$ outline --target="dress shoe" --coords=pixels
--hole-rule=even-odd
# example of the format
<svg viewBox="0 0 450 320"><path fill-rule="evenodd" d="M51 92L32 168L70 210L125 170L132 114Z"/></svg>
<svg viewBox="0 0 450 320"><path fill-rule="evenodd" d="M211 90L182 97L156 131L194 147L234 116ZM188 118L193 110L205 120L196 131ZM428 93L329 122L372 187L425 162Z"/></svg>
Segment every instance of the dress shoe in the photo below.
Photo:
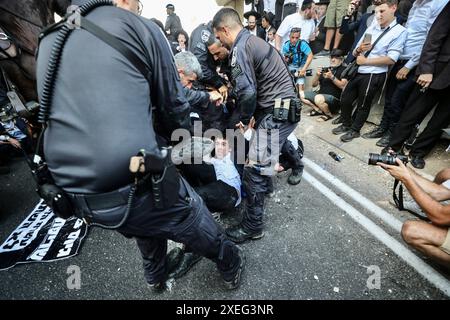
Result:
<svg viewBox="0 0 450 320"><path fill-rule="evenodd" d="M238 226L231 227L227 229L225 231L228 238L232 241L236 243L241 243L246 241L247 240L256 240L260 239L264 236L264 232L262 231L256 232L252 232L240 225L236 225Z"/></svg>
<svg viewBox="0 0 450 320"><path fill-rule="evenodd" d="M377 141L376 145L380 147L386 147L388 146L390 141L391 133L392 132L388 131L381 137L381 139Z"/></svg>
<svg viewBox="0 0 450 320"><path fill-rule="evenodd" d="M419 169L423 169L425 166L425 162L423 158L419 156L412 156L411 162L410 162L413 167Z"/></svg>
<svg viewBox="0 0 450 320"><path fill-rule="evenodd" d="M230 280L223 279L224 284L226 288L226 289L230 290L237 289L241 283L241 279L242 273L244 269L246 260L245 256L241 248L237 247L238 248L239 266L235 273L231 278Z"/></svg>
<svg viewBox="0 0 450 320"><path fill-rule="evenodd" d="M347 127L343 125L342 125L338 126L339 127L333 129L332 132L333 134L337 135L349 132L352 129L349 127Z"/></svg>
<svg viewBox="0 0 450 320"><path fill-rule="evenodd" d="M340 140L343 142L349 142L356 138L360 137L360 133L359 132L354 130L351 130L347 132L347 133L340 137Z"/></svg>
<svg viewBox="0 0 450 320"><path fill-rule="evenodd" d="M292 169L291 175L288 178L287 182L291 185L296 185L300 183L302 178L303 170L299 169Z"/></svg>
<svg viewBox="0 0 450 320"><path fill-rule="evenodd" d="M170 278L177 279L183 276L198 262L202 259L202 256L196 254L192 252L185 252L181 259L181 261L177 266L168 276Z"/></svg>
<svg viewBox="0 0 450 320"><path fill-rule="evenodd" d="M366 139L370 139L381 138L384 134L386 131L386 130L380 127L376 127L375 129L362 135L362 137Z"/></svg>

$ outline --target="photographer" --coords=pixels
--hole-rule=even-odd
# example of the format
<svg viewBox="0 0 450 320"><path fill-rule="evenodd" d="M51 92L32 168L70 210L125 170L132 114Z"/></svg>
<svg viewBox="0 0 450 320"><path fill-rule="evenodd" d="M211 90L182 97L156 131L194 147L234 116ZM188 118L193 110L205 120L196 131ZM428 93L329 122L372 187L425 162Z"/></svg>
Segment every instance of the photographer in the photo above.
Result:
<svg viewBox="0 0 450 320"><path fill-rule="evenodd" d="M426 214L431 221L431 224L423 221L406 221L403 225L401 233L404 240L413 247L446 267L450 267L450 234L449 230L450 224L450 205L442 205L439 201L450 200L450 189L422 177L412 170L406 167L402 160L396 159L397 166L380 163L377 164L387 171L396 179L402 182L414 199Z"/></svg>
<svg viewBox="0 0 450 320"><path fill-rule="evenodd" d="M347 83L347 79L341 79L341 75L344 68L342 65L343 59L343 52L337 48L331 51L331 60L330 67L322 68L319 67L317 72L313 79L313 88L320 84L320 88L318 92L312 91L307 91L302 98L302 102L307 105L312 107L313 109L310 114L312 116L324 113L319 119L322 121L327 121L331 119L333 115L338 113L340 108L340 97L343 89Z"/></svg>
<svg viewBox="0 0 450 320"><path fill-rule="evenodd" d="M304 87L306 71L311 63L313 56L312 52L307 42L300 39L301 29L299 28L292 28L290 34L290 40L283 45L282 52L289 69L291 73L293 73L296 80L296 84L298 87L299 91L303 91Z"/></svg>

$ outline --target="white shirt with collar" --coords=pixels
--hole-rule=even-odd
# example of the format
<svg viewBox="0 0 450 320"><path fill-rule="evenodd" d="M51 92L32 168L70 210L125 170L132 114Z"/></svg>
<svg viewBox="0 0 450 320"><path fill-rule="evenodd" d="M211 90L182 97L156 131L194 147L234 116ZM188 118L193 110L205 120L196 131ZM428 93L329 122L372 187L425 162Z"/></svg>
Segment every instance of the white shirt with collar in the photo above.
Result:
<svg viewBox="0 0 450 320"><path fill-rule="evenodd" d="M407 36L403 52L400 57L401 60L409 60L405 65L405 67L411 70L418 65L422 49L431 26L436 18L450 0L416 0L413 5L409 13L407 22L405 26L407 30Z"/></svg>
<svg viewBox="0 0 450 320"><path fill-rule="evenodd" d="M380 39L372 50L367 58L388 57L395 62L398 60L403 50L407 34L406 30L402 25L398 24L395 18L388 27L391 29ZM388 65L361 65L358 69L358 73L365 74L378 74L387 72L389 67ZM371 34L373 39L371 41L372 45L385 30L385 28L381 28L378 22L369 27L364 34ZM364 38L363 34L356 47L360 46Z"/></svg>

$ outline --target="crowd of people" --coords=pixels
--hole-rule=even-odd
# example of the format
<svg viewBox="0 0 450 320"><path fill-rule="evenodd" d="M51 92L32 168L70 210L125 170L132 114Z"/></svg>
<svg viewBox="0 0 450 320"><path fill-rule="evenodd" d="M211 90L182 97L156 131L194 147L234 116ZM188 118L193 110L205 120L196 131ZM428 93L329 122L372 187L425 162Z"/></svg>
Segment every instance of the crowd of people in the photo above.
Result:
<svg viewBox="0 0 450 320"><path fill-rule="evenodd" d="M273 190L272 177L282 171L291 170L288 180L289 185L300 184L303 172L303 144L293 133L299 122L302 105L310 108L309 115L339 125L331 131L346 143L359 137L377 92L383 92L386 100L382 123L362 137L380 139L377 143L385 153L398 152L416 124L437 104L433 117L412 146L409 154L414 167L423 169L425 157L440 137L440 131L450 123L450 112L446 106L445 92L449 89L449 1L416 0L413 4L406 0L354 0L252 1L252 10L243 14L247 22L245 28L237 11L230 8L220 9L211 20L201 24L189 35L185 32L172 4L167 4L167 23L138 17L143 5L137 0L116 0L116 5L123 10L105 6L88 14L89 18L130 47L119 51L106 44L97 47L98 53L79 54L98 40L81 33L83 45L69 39L65 45L65 55L59 70L60 76L52 90L53 103L44 137L45 159L55 184L64 191L75 215L90 223L113 225L127 217L116 229L125 236L135 238L143 258L146 280L156 290L164 290L168 277L176 278L184 274L203 256L215 261L227 288L238 288L245 263L245 254L236 244L264 237L264 215L265 199ZM155 171L135 178L143 183L131 183L141 168L129 173L129 158L139 150L146 168L155 164L146 161L146 154L162 160L174 130L182 128L195 135L198 123L201 128L200 135L213 128L224 136L214 136L214 150L198 163L181 163L174 174L165 163L163 178L156 184ZM30 136L22 119L5 112L0 124L0 155L15 155L20 150L31 151ZM450 224L445 209L442 214L430 214L431 220L438 225L440 236L432 239L448 256L439 251L438 261L448 263L449 242L447 229ZM38 59L37 79L39 91L46 84L45 72L55 35L51 32L41 40ZM383 166L412 189L425 183L401 165ZM225 230L216 222L221 213L233 213L242 201L243 217L240 223ZM444 197L426 198L419 192L418 204L428 213L434 208L429 201L440 201ZM408 224L404 232L405 239L415 238L423 226ZM310 67L315 56L330 58L329 63L313 72ZM4 81L0 79L0 104L5 111L9 102ZM167 253L167 238L182 243L184 248ZM130 49L144 62L124 61ZM104 83L92 96L84 94L99 83ZM313 89L305 88L305 77L312 77ZM156 196L160 187L167 193L163 200ZM73 71L74 63L85 66ZM134 206L123 199L134 199ZM237 150L244 145L244 155Z"/></svg>

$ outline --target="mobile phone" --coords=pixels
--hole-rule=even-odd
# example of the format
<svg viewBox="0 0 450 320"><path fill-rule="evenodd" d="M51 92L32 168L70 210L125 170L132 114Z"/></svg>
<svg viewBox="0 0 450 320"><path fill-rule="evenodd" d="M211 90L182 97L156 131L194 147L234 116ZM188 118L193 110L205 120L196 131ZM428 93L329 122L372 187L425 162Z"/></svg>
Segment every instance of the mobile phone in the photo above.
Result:
<svg viewBox="0 0 450 320"><path fill-rule="evenodd" d="M307 69L305 73L305 76L312 76L313 74L312 69Z"/></svg>
<svg viewBox="0 0 450 320"><path fill-rule="evenodd" d="M365 33L364 36L362 44L363 43L369 43L370 45L372 38L372 34L368 33Z"/></svg>

